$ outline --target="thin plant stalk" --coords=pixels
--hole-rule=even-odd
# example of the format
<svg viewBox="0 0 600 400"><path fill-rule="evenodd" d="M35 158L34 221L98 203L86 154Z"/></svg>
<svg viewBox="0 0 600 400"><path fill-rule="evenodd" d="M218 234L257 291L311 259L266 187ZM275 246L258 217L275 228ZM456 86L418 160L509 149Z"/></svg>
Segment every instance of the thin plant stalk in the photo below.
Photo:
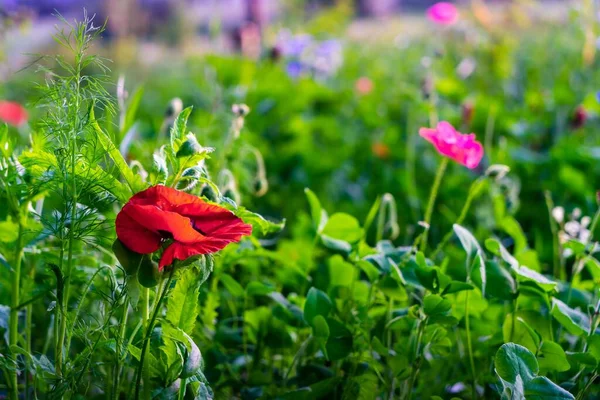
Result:
<svg viewBox="0 0 600 400"><path fill-rule="evenodd" d="M420 245L420 249L423 253L426 250L427 246L428 235L430 227L431 219L435 203L437 197L441 182L447 167L448 163L448 158L444 157L441 162L436 173L435 179L431 190L426 211L424 221L425 225L425 230L422 237Z"/></svg>
<svg viewBox="0 0 600 400"><path fill-rule="evenodd" d="M127 323L128 312L129 304L129 298L127 295L123 308L123 313L119 325L119 330L117 340L115 363L113 379L113 386L112 399L117 400L119 397L119 389L120 383L121 365L120 365L122 350L124 348L123 344L125 340L125 334Z"/></svg>
<svg viewBox="0 0 600 400"><path fill-rule="evenodd" d="M150 337L162 303L170 286L174 273L174 269L172 269L157 300L154 305L151 319L150 320L146 329L145 335L143 340L142 347L138 369L136 375L135 392L134 399L138 400L140 396L140 392L142 376L145 358L145 356L148 350ZM144 381L145 393L149 388L149 381Z"/></svg>
<svg viewBox="0 0 600 400"><path fill-rule="evenodd" d="M417 336L414 353L415 355L415 359L406 389L403 398L410 400L412 398L412 394L415 382L419 372L420 366L420 357L421 345L422 339L427 322L428 318L427 317L419 321Z"/></svg>
<svg viewBox="0 0 600 400"><path fill-rule="evenodd" d="M16 245L15 262L12 277L12 282L11 305L9 323L9 347L12 354L12 347L18 345L18 309L20 302L20 281L23 252L23 225L19 220L18 236ZM10 370L9 383L10 390L9 394L9 398L13 400L18 400L18 383L17 372L18 368L16 360L16 354L13 354L15 364L13 369Z"/></svg>
<svg viewBox="0 0 600 400"><path fill-rule="evenodd" d="M474 399L477 398L476 382L475 371L475 365L473 356L472 341L470 328L469 311L469 291L466 291L465 300L465 325L467 341L467 346L472 376L472 394Z"/></svg>
<svg viewBox="0 0 600 400"><path fill-rule="evenodd" d="M552 215L552 211L554 208L554 204L552 200L551 195L549 191L544 191L545 199L548 211L549 218L549 222L553 239L553 273L554 277L564 280L564 271L561 267L560 254L560 244L558 238L558 229L557 224Z"/></svg>

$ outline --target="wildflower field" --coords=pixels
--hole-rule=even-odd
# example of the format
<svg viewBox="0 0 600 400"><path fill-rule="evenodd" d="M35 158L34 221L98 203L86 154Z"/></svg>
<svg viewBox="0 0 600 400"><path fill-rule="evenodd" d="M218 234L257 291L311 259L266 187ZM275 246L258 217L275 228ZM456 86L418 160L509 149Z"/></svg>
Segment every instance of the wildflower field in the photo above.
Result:
<svg viewBox="0 0 600 400"><path fill-rule="evenodd" d="M104 21L82 10L77 19L55 15L54 43L0 80L0 399L279 399L284 400L353 399L600 399L600 54L600 3L592 0L565 2L558 18L545 18L547 3L516 1L498 8L482 0L436 4L400 18L401 33L391 39L375 38L379 22L356 20L352 1L341 1L257 32L253 24L241 31L239 52L191 52L172 44L156 63L143 63L149 52L111 38ZM20 23L3 16L6 30Z"/></svg>

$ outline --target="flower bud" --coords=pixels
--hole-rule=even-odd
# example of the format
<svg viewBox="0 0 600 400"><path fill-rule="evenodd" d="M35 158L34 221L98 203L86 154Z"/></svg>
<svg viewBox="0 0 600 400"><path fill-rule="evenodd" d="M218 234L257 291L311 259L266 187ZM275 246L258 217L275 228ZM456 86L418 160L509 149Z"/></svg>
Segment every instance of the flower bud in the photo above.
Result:
<svg viewBox="0 0 600 400"><path fill-rule="evenodd" d="M183 109L183 103L181 99L177 97L173 99L172 99L169 104L165 113L165 117L168 118L175 118Z"/></svg>
<svg viewBox="0 0 600 400"><path fill-rule="evenodd" d="M205 198L210 201L215 202L219 201L218 200L218 195L212 187L211 185L205 184L201 187L201 191L200 196Z"/></svg>
<svg viewBox="0 0 600 400"><path fill-rule="evenodd" d="M176 154L176 157L180 158L202 153L211 153L215 149L210 147L204 147L198 143L196 136L192 133L189 133L186 137L186 141L182 143L179 149Z"/></svg>

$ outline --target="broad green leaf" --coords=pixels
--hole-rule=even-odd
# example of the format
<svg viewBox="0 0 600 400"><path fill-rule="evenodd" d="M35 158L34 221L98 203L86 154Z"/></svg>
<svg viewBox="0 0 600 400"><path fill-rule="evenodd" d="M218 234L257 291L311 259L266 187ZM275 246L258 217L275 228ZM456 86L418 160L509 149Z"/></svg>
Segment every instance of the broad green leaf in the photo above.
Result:
<svg viewBox="0 0 600 400"><path fill-rule="evenodd" d="M487 297L492 297L504 300L512 300L516 295L516 282L508 270L494 261L486 261L485 264L487 281L486 294ZM473 282L477 284L481 285L481 280L479 270L475 269L472 275Z"/></svg>
<svg viewBox="0 0 600 400"><path fill-rule="evenodd" d="M325 317L328 315L332 307L332 303L327 294L313 287L311 287L308 292L304 306L304 318L308 324L312 326L314 318L318 315Z"/></svg>
<svg viewBox="0 0 600 400"><path fill-rule="evenodd" d="M527 400L547 400L576 399L573 395L564 389L554 383L547 378L542 376L538 376L525 383L525 396Z"/></svg>
<svg viewBox="0 0 600 400"><path fill-rule="evenodd" d="M551 313L557 321L561 323L571 334L580 336L588 333L590 329L590 324L589 317L579 310L573 309L558 299L552 299L552 308Z"/></svg>
<svg viewBox="0 0 600 400"><path fill-rule="evenodd" d="M175 285L168 299L166 318L173 326L180 329L186 333L191 334L194 328L198 312L200 281L194 268L186 268L181 271Z"/></svg>
<svg viewBox="0 0 600 400"><path fill-rule="evenodd" d="M378 269L373 264L368 261L364 260L359 260L356 264L367 276L370 282L374 282L379 277L380 273Z"/></svg>
<svg viewBox="0 0 600 400"><path fill-rule="evenodd" d="M353 351L353 336L351 331L343 324L337 320L332 318L327 318L327 323L330 331L329 338L327 342L327 351L330 361L334 361L342 359L348 356Z"/></svg>
<svg viewBox="0 0 600 400"><path fill-rule="evenodd" d="M445 315L451 310L452 306L451 302L449 300L445 299L438 295L432 294L426 296L423 300L423 310L426 315L431 316Z"/></svg>
<svg viewBox="0 0 600 400"><path fill-rule="evenodd" d="M363 236L363 231L357 219L348 214L342 213L335 213L329 218L322 231L322 235L338 240L342 240L351 244L358 242Z"/></svg>
<svg viewBox="0 0 600 400"><path fill-rule="evenodd" d="M554 290L558 283L547 278L541 274L528 268L524 266L521 266L513 269L517 275L517 280L520 282L526 281L533 282L545 291L550 292Z"/></svg>
<svg viewBox="0 0 600 400"><path fill-rule="evenodd" d="M519 377L525 384L535 377L539 370L538 362L533 354L529 350L522 346L512 343L508 343L501 346L495 357L495 366L498 376L505 381L514 385Z"/></svg>
<svg viewBox="0 0 600 400"><path fill-rule="evenodd" d="M329 280L329 290L336 287L350 287L355 279L356 272L354 266L346 261L339 255L334 255L328 260Z"/></svg>
<svg viewBox="0 0 600 400"><path fill-rule="evenodd" d="M564 351L559 344L551 341L543 341L540 351L537 356L538 363L541 371L563 372L568 371L571 367Z"/></svg>

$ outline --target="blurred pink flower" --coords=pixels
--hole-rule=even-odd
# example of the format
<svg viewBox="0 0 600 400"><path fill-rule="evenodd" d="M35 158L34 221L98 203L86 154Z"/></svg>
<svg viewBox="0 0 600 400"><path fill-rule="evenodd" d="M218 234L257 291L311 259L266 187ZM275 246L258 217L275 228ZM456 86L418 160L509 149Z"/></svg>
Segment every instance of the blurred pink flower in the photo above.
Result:
<svg viewBox="0 0 600 400"><path fill-rule="evenodd" d="M20 126L27 122L27 112L20 104L15 102L5 101L0 100L0 121L2 121L15 126Z"/></svg>
<svg viewBox="0 0 600 400"><path fill-rule="evenodd" d="M373 83L371 79L363 76L358 79L355 83L355 88L358 93L362 95L365 95L370 93L373 89Z"/></svg>
<svg viewBox="0 0 600 400"><path fill-rule="evenodd" d="M419 135L434 145L434 146L439 153L446 156L470 169L476 168L483 157L484 151L482 144L476 140L475 134L463 134L459 132L448 122L443 121L438 123L436 129L424 128L419 129Z"/></svg>
<svg viewBox="0 0 600 400"><path fill-rule="evenodd" d="M447 2L439 2L428 8L426 13L428 18L433 22L442 25L450 25L455 23L458 19L459 14L457 9L455 5L451 3Z"/></svg>

